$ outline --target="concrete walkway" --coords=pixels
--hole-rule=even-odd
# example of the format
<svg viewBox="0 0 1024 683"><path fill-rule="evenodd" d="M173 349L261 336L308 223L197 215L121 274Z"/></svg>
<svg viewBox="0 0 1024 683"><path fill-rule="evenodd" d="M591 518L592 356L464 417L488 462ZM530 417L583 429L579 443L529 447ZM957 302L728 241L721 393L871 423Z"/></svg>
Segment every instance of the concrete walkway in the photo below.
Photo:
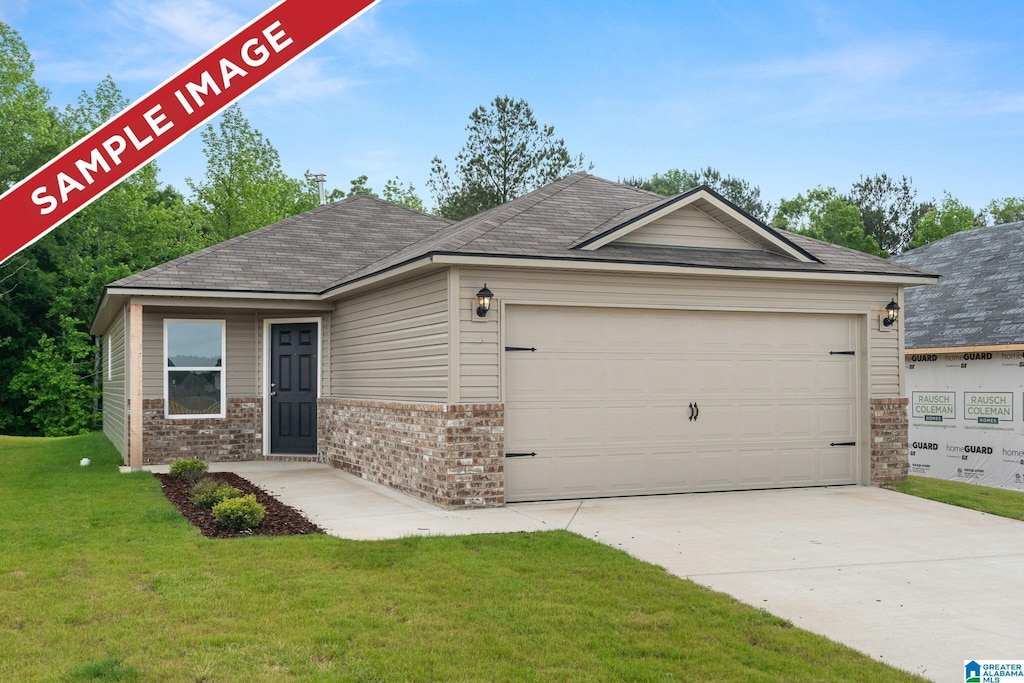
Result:
<svg viewBox="0 0 1024 683"><path fill-rule="evenodd" d="M963 659L1024 659L1024 524L875 488L846 487L644 497L520 504L490 510L446 511L323 465L299 463L249 462L219 466L238 473L298 509L333 535L353 539L385 539L412 535L459 534L568 529L783 617L796 625L844 643L882 661L938 681L963 680Z"/></svg>

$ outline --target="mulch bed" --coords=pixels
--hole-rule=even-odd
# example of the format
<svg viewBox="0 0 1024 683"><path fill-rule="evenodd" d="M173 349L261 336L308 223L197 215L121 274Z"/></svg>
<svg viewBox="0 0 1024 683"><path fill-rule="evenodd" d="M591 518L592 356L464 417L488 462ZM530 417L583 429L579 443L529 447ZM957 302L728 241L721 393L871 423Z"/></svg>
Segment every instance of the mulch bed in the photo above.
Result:
<svg viewBox="0 0 1024 683"><path fill-rule="evenodd" d="M325 533L322 529L311 522L296 509L282 503L263 490L237 474L229 472L209 472L207 476L219 482L229 484L237 488L244 494L253 494L256 498L267 510L266 516L260 526L251 530L239 532L221 526L214 518L210 510L194 507L190 501L191 488L185 481L162 474L153 474L161 481L165 497L205 536L211 538L228 538L258 535L271 536Z"/></svg>

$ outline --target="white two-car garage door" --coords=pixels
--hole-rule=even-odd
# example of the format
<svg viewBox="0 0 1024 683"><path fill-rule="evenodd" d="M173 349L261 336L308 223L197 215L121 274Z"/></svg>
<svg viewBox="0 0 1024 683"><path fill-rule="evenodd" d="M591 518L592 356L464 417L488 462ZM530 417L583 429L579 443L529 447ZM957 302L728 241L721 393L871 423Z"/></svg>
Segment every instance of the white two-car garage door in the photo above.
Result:
<svg viewBox="0 0 1024 683"><path fill-rule="evenodd" d="M585 497L846 484L857 482L858 369L856 319L851 316L678 311L534 306L506 307L506 497L510 502Z"/></svg>

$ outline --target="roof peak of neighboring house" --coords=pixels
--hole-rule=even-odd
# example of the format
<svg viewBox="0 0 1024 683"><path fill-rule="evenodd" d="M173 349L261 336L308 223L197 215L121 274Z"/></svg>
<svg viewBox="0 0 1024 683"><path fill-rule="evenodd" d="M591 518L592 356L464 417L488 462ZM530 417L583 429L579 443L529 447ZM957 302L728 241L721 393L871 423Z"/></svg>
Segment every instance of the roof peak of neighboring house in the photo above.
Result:
<svg viewBox="0 0 1024 683"><path fill-rule="evenodd" d="M1024 271L1019 267L1024 255L1024 220L963 231L893 257L894 262L935 272L941 276L937 287L911 288L905 295L905 312L901 315L907 349L923 349L994 346L1024 343Z"/></svg>

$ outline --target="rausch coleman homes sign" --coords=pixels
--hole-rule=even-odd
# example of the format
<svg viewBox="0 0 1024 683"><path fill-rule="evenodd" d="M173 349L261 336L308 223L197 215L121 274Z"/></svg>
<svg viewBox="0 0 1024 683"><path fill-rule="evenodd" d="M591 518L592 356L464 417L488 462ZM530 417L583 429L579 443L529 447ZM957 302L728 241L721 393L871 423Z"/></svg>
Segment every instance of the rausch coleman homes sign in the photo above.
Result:
<svg viewBox="0 0 1024 683"><path fill-rule="evenodd" d="M956 480L1024 491L1024 351L985 352L941 354L907 354L906 359L907 391L910 397L909 414L910 474Z"/></svg>

